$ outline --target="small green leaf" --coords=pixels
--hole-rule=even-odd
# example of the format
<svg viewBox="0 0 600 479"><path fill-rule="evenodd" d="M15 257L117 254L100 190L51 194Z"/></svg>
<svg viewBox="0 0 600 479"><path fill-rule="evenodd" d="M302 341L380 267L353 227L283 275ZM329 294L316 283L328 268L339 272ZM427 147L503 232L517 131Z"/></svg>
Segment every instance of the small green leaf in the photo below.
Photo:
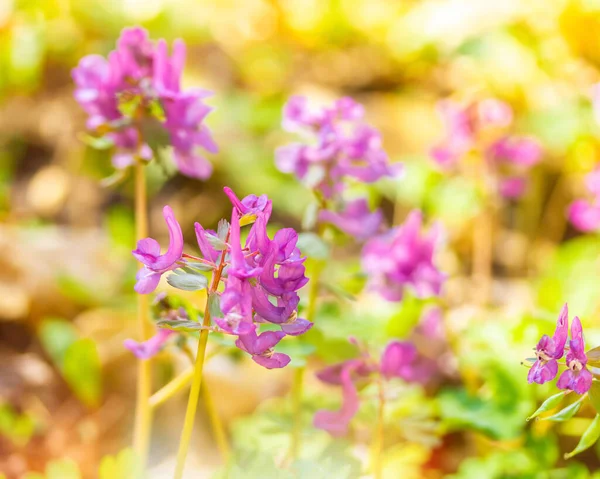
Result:
<svg viewBox="0 0 600 479"><path fill-rule="evenodd" d="M205 236L206 239L213 248L218 251L223 251L227 249L228 248L227 243L226 243L218 237L213 235L209 233L208 232Z"/></svg>
<svg viewBox="0 0 600 479"><path fill-rule="evenodd" d="M105 456L100 463L99 474L99 479L135 479L140 477L141 471L139 463L134 451L128 448L123 450L116 456Z"/></svg>
<svg viewBox="0 0 600 479"><path fill-rule="evenodd" d="M119 111L123 116L131 118L135 115L138 109L141 104L143 99L140 94L132 94L129 92L125 92L118 94L117 99L118 103L117 106Z"/></svg>
<svg viewBox="0 0 600 479"><path fill-rule="evenodd" d="M558 422L562 422L567 420L573 417L579 410L581 406L583 400L585 396L583 396L576 401L555 414L547 417L538 418L541 420L546 420Z"/></svg>
<svg viewBox="0 0 600 479"><path fill-rule="evenodd" d="M205 263L197 262L188 262L190 261L186 262L187 267L198 271L205 272L212 271L214 268L210 265ZM187 269L185 268L181 268L185 270Z"/></svg>
<svg viewBox="0 0 600 479"><path fill-rule="evenodd" d="M527 418L527 422L528 421L540 415L541 414L553 409L558 406L558 404L564 399L566 392L562 391L546 399L542 404L532 415Z"/></svg>
<svg viewBox="0 0 600 479"><path fill-rule="evenodd" d="M53 461L49 463L46 467L46 475L47 479L81 479L81 474L77 465L74 461L67 459L62 459L64 460Z"/></svg>
<svg viewBox="0 0 600 479"><path fill-rule="evenodd" d="M225 242L228 234L229 232L230 225L228 221L224 219L221 219L218 224L217 231L217 237L223 242Z"/></svg>
<svg viewBox="0 0 600 479"><path fill-rule="evenodd" d="M214 317L219 318L223 316L220 306L220 296L216 293L211 293L208 297L208 309L210 316L214 318Z"/></svg>
<svg viewBox="0 0 600 479"><path fill-rule="evenodd" d="M175 288L187 291L197 291L201 290L206 289L208 285L208 281L206 277L198 274L182 273L177 272L176 274L170 274L167 278L167 283Z"/></svg>
<svg viewBox="0 0 600 479"><path fill-rule="evenodd" d="M300 250L302 254L314 259L323 260L327 259L330 254L330 246L322 240L317 234L308 232L298 234L298 239L297 246Z"/></svg>
<svg viewBox="0 0 600 479"><path fill-rule="evenodd" d="M89 406L97 406L100 400L101 392L101 370L100 361L95 343L90 339L80 339L73 343L66 351L62 370L64 378L74 392L82 402Z"/></svg>
<svg viewBox="0 0 600 479"><path fill-rule="evenodd" d="M73 325L64 319L56 318L44 318L41 323L38 332L38 337L47 353L56 365L60 368L62 368L64 357L67 350L77 339L77 334Z"/></svg>
<svg viewBox="0 0 600 479"><path fill-rule="evenodd" d="M156 325L164 329L168 329L173 331L184 332L193 332L205 329L201 323L195 321L185 320L181 320L163 319L156 322Z"/></svg>
<svg viewBox="0 0 600 479"><path fill-rule="evenodd" d="M81 134L80 138L85 144L95 149L100 150L105 150L110 148L114 146L114 141L108 136L100 136L98 137L85 134Z"/></svg>
<svg viewBox="0 0 600 479"><path fill-rule="evenodd" d="M597 414L594 419L590 425L583 434L578 444L574 450L569 453L565 454L564 458L568 459L582 452L592 446L600 437L600 414Z"/></svg>

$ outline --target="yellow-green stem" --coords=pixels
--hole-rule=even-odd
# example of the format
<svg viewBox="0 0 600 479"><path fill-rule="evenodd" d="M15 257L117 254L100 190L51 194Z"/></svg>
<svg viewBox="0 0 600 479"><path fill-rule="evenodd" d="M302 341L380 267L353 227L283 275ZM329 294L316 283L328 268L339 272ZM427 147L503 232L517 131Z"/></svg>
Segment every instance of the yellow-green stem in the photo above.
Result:
<svg viewBox="0 0 600 479"><path fill-rule="evenodd" d="M292 387L293 426L291 439L290 454L291 459L294 460L298 458L300 452L302 431L303 426L302 419L302 410L303 384L305 368L300 367L295 369ZM324 265L322 262L315 263L313 272L310 278L310 283L309 294L306 311L306 319L313 323L316 311L319 288L319 280L322 269Z"/></svg>
<svg viewBox="0 0 600 479"><path fill-rule="evenodd" d="M134 448L141 464L145 470L150 442L152 415L149 400L151 393L151 363L148 359L144 361L138 361L136 412L134 430ZM135 213L136 235L138 240L148 236L147 196L144 165L138 162L135 166ZM151 326L148 316L149 308L147 295L137 294L137 310L139 334L141 341L145 341L152 336Z"/></svg>
<svg viewBox="0 0 600 479"><path fill-rule="evenodd" d="M150 406L154 409L165 402L180 391L187 387L192 379L194 374L194 368L190 368L179 375L164 386L150 397Z"/></svg>
<svg viewBox="0 0 600 479"><path fill-rule="evenodd" d="M373 474L374 479L381 479L383 472L383 457L384 435L385 393L383 383L381 380L379 383L379 406L372 454Z"/></svg>
<svg viewBox="0 0 600 479"><path fill-rule="evenodd" d="M206 409L206 411L210 421L216 443L224 463L227 463L230 457L230 448L225 429L214 403L211 393L206 383L201 388Z"/></svg>
<svg viewBox="0 0 600 479"><path fill-rule="evenodd" d="M200 333L200 337L199 341L191 387L182 431L180 439L175 472L174 479L181 479L184 471L185 463L193 429L202 382L203 369L209 330L204 328ZM214 272L208 294L216 293L224 267L225 254L222 254L218 269ZM206 328L210 327L211 323L211 319L209 305L209 297L207 297L203 323ZM230 239L228 234L225 243Z"/></svg>

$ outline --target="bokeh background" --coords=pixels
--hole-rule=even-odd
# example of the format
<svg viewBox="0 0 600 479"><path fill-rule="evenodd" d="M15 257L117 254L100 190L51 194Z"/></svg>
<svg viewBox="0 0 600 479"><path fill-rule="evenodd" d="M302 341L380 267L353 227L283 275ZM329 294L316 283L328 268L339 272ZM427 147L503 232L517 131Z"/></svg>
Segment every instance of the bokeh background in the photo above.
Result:
<svg viewBox="0 0 600 479"><path fill-rule="evenodd" d="M89 148L81 138L86 117L74 100L70 71L85 54L110 52L123 26L141 24L153 38L184 38L189 48L184 83L214 90L208 122L222 151L211 157L216 172L204 184L154 166L147 168L151 198L151 232L158 240L167 237L160 210L167 203L173 207L188 239L193 237L193 221L212 227L229 209L221 188L229 184L239 195L267 193L274 201L274 223L299 228L311 195L292 177L275 170L273 149L291 139L280 127L282 104L293 93L324 101L348 94L366 106L368 120L381 130L390 158L406 163L404 179L383 181L368 190L373 201L381 201L389 223L398 224L414 206L444 223L448 240L439 262L450 277L442 300L455 340L454 372L432 391L407 393L397 413L401 432L388 460L391 478L588 478L598 468L600 448L593 448L569 462L562 459L594 415L586 409L568 424L528 423L524 420L554 388L527 386L522 365L541 333L549 333L564 301L582 319L590 346L600 341L600 244L597 236L577 234L564 216L568 204L583 191L582 177L598 163L600 127L594 122L589 99L591 86L600 79L600 2L593 0L261 0L44 0L0 0L0 470L8 479L25 477L26 471L43 471L49 461L69 458L78 464L84 478L96 478L101 457L129 445L133 419L135 360L122 346L124 338L135 336L133 197L131 180L115 187L101 187L100 180L112 174L108 151ZM530 172L530 189L522 201L506 203L494 221L493 284L491 306L483 308L474 301L470 276L471 240L482 207L480 194L468 178L442 175L433 165L427 151L443 132L434 104L448 95L463 98L495 96L513 105L519 132L536 136L544 144L544 160ZM268 371L232 355L210 360L206 378L236 445L269 458L286 445L291 419L286 398L291 376L284 371ZM344 356L345 338L352 334L365 339L408 335L421 309L409 301L400 306L372 303L372 297L349 305L323 307L320 314L325 337L300 346L312 354L309 371ZM157 410L152 463L157 478L170 473L186 400L184 393ZM219 465L218 456L201 410L190 460L191 477L210 477ZM327 269L325 280L352 290L358 249L344 243L333 252L339 266ZM167 351L157 359L157 381L163 383L186 367L186 357ZM308 378L310 409L335 402L335 394ZM363 437L334 449L346 465L365 453ZM332 455L325 432L308 432L314 455ZM51 479L72 478L63 466Z"/></svg>

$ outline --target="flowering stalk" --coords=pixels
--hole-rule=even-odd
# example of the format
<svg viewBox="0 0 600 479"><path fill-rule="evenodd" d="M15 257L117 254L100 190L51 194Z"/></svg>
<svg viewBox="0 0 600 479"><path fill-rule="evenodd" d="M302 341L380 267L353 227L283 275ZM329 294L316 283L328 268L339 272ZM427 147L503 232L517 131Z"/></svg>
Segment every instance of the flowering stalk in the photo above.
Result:
<svg viewBox="0 0 600 479"><path fill-rule="evenodd" d="M134 431L134 447L143 469L147 461L151 430L152 413L149 401L151 393L151 365L149 361L138 361L137 395L136 404L136 413ZM136 232L137 238L145 238L148 234L147 197L144 166L140 161L135 164L135 210ZM144 295L137 295L138 322L139 332L142 341L148 340L152 335L151 325L148 316L148 297Z"/></svg>
<svg viewBox="0 0 600 479"><path fill-rule="evenodd" d="M207 384L205 383L201 389L205 406L212 428L216 444L224 463L227 464L231 453L230 448L224 426L222 421L215 406L214 401Z"/></svg>
<svg viewBox="0 0 600 479"><path fill-rule="evenodd" d="M208 299L210 295L216 293L225 264L225 256L223 253L218 268L213 272L210 288L208 292L204 315L203 325L206 329L201 330L193 376L184 423L179 445L174 479L182 479L184 468L194 423L202 380L203 369L209 329L211 325L211 319ZM230 239L228 233L225 243Z"/></svg>
<svg viewBox="0 0 600 479"><path fill-rule="evenodd" d="M385 393L383 381L379 378L378 384L379 392L378 396L379 406L377 419L376 434L374 441L373 456L373 475L375 479L381 479L383 470L383 460L382 460L384 440Z"/></svg>

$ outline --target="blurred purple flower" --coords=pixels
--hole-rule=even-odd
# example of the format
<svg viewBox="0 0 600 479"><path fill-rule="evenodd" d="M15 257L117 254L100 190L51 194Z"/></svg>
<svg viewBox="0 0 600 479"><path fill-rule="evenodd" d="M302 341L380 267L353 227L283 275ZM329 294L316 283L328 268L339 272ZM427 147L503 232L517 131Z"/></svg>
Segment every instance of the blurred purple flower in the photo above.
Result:
<svg viewBox="0 0 600 479"><path fill-rule="evenodd" d="M283 110L283 127L290 131L305 132L312 140L306 143L295 143L278 148L276 152L276 164L283 173L293 173L310 187L320 192L324 197L329 198L343 191L345 187L344 180L349 177L364 182L370 183L386 176L394 176L400 172L400 165L391 165L388 157L383 148L380 134L373 128L364 123L364 108L349 97L339 99L330 107L317 108L310 104L306 98L294 96L289 99Z"/></svg>
<svg viewBox="0 0 600 479"><path fill-rule="evenodd" d="M542 384L553 379L558 374L558 359L562 358L564 353L564 349L568 336L568 305L565 303L558 318L555 332L552 338L544 334L536 346L536 359L528 374L528 382Z"/></svg>
<svg viewBox="0 0 600 479"><path fill-rule="evenodd" d="M439 295L445 278L444 274L439 271L433 262L433 258L440 234L439 226L433 226L427 234L422 235L422 216L420 211L414 210L409 215L404 224L368 241L365 245L362 252L362 266L368 277L368 287L376 291L388 301L400 301L403 296L405 287L410 286L418 297L423 298Z"/></svg>
<svg viewBox="0 0 600 479"><path fill-rule="evenodd" d="M387 380L396 377L401 378L406 380L413 379L414 375L412 366L417 356L417 352L415 347L411 342L391 341L386 347L382 355L380 365L380 372Z"/></svg>
<svg viewBox="0 0 600 479"><path fill-rule="evenodd" d="M569 207L567 215L572 224L579 230L585 232L595 231L600 229L600 169L596 169L587 175L585 185L591 196L591 200L583 199L575 200Z"/></svg>
<svg viewBox="0 0 600 479"><path fill-rule="evenodd" d="M169 136L175 162L180 172L188 176L205 179L210 176L213 167L199 152L199 148L215 154L217 148L208 129L203 123L211 108L202 102L211 92L198 89L181 92L180 81L186 54L184 42L180 40L174 41L173 54L169 57L167 43L162 39L155 45L149 40L147 31L139 27L124 29L118 41L116 50L110 53L107 59L97 55L85 56L71 73L76 86L75 97L88 115L87 128L105 135L112 140L116 148L112 161L116 168L121 169L132 165L136 158L149 161L153 155L145 138L139 138L141 129L134 125L140 115L153 118L162 124ZM121 98L140 98L140 104L132 118L126 117L119 109ZM151 101L158 101L164 113L164 119L150 112Z"/></svg>
<svg viewBox="0 0 600 479"><path fill-rule="evenodd" d="M320 211L318 217L319 221L332 224L347 234L354 237L358 240L364 241L377 233L381 228L383 221L383 215L381 210L377 209L371 213L366 199L361 198L348 202L342 211L338 213L326 209Z"/></svg>
<svg viewBox="0 0 600 479"><path fill-rule="evenodd" d="M568 369L563 372L557 383L558 389L568 389L574 391L578 394L585 394L591 387L593 378L593 374L586 368L587 360L587 356L585 353L585 343L583 338L582 327L579 319L576 315L571 325L571 338L569 342L569 349L566 355L566 363Z"/></svg>
<svg viewBox="0 0 600 479"><path fill-rule="evenodd" d="M172 210L169 206L165 206L163 210L163 214L168 227L170 240L168 249L165 253L161 255L160 246L158 242L152 238L146 238L138 241L136 249L132 253L135 258L145 266L137 272L135 289L138 293L147 294L154 291L160 280L161 275L166 272L177 268L177 262L180 261L183 253L183 236L181 228L179 224L175 218Z"/></svg>
<svg viewBox="0 0 600 479"><path fill-rule="evenodd" d="M139 359L147 360L157 354L162 348L166 342L175 332L167 329L159 329L154 336L146 341L141 343L131 339L126 339L124 342L124 346L132 352Z"/></svg>

